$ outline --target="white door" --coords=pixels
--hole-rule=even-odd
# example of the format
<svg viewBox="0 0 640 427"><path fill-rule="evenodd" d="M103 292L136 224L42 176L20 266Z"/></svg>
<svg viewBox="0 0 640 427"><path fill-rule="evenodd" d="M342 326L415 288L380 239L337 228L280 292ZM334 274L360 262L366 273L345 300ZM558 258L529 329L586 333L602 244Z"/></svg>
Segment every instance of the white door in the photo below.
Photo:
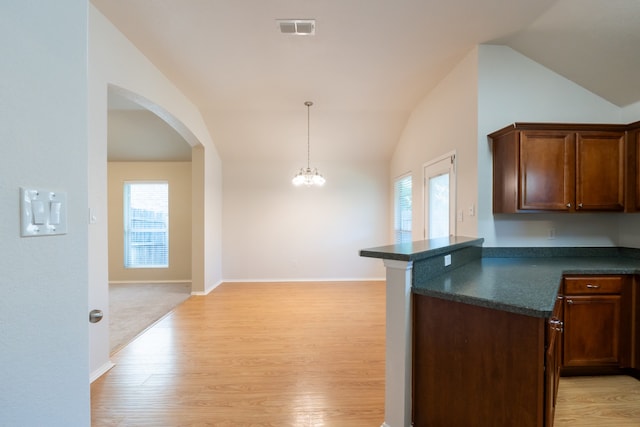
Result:
<svg viewBox="0 0 640 427"><path fill-rule="evenodd" d="M455 234L455 211L456 190L455 181L455 153L449 153L430 162L424 165L424 238L429 239L449 236Z"/></svg>

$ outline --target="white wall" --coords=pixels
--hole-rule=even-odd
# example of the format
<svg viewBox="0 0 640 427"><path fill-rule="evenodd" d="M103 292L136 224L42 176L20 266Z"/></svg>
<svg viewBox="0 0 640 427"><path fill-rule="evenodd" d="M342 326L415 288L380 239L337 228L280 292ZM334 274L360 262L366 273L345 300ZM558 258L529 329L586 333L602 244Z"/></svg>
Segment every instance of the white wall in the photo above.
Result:
<svg viewBox="0 0 640 427"><path fill-rule="evenodd" d="M0 18L0 95L0 203L0 372L0 426L85 426L90 425L87 288L87 52L87 2L80 0L61 2L3 2ZM56 236L20 238L19 189L21 185L68 192L68 234Z"/></svg>
<svg viewBox="0 0 640 427"><path fill-rule="evenodd" d="M493 216L491 203L492 197L492 160L486 135L514 122L573 122L626 123L630 121L622 114L621 109L539 64L507 47L501 46L479 45L478 67L478 234L485 238L485 246L608 246L619 244L619 221L625 216L621 214L522 214ZM549 228L555 228L557 237L554 241L547 238Z"/></svg>
<svg viewBox="0 0 640 427"><path fill-rule="evenodd" d="M112 91L122 89L122 96L137 96L136 101L157 114L171 125L192 146L202 145L204 149L204 228L201 232L205 256L201 272L194 272L193 280L203 277L200 289L194 287L196 291L205 292L219 283L222 277L221 260L221 160L199 111L183 94L94 7L89 6L89 142L89 203L98 221L91 225L89 235L89 287L89 297L90 307L104 309L107 316L105 320L91 327L91 367L92 377L98 375L110 366L108 351L108 332L107 206L107 93L111 84Z"/></svg>
<svg viewBox="0 0 640 427"><path fill-rule="evenodd" d="M421 102L413 111L400 139L391 161L391 180L411 171L413 184L413 205L412 216L413 240L422 240L424 227L423 185L422 184L424 164L449 152L457 151L457 197L456 204L459 209L465 209L477 203L477 160L476 156L477 126L477 49L473 49L461 61ZM477 224L476 217L463 215L463 222L457 222L456 235L477 236ZM387 225L388 235L392 236L393 221L390 221L391 229ZM390 184L390 195L394 190Z"/></svg>
<svg viewBox="0 0 640 427"><path fill-rule="evenodd" d="M296 280L367 279L385 277L381 261L358 257L359 249L388 244L388 158L390 152L379 149L390 140L395 141L404 121L404 113L381 110L335 110L317 102L310 110L310 125L311 167L318 167L328 180L325 188L294 188L290 179L307 162L307 112L302 98L299 105L286 109L204 110L203 114L213 136L219 141L224 162L223 239L223 268L225 280ZM394 123L394 131L381 131L381 121ZM274 141L282 148L274 150ZM312 93L307 99L315 99Z"/></svg>
<svg viewBox="0 0 640 427"><path fill-rule="evenodd" d="M324 162L311 162L327 177L325 187L296 187L291 184L291 178L300 166L299 162L273 159L266 161L248 158L243 160L225 160L223 208L223 261L225 281L264 280L334 280L378 279L384 278L384 268L379 260L359 257L359 249L387 244L388 168L387 160L361 160L335 159Z"/></svg>
<svg viewBox="0 0 640 427"><path fill-rule="evenodd" d="M638 102L633 104L626 106L622 109L622 118L623 122L628 123L632 123L640 121L640 102Z"/></svg>

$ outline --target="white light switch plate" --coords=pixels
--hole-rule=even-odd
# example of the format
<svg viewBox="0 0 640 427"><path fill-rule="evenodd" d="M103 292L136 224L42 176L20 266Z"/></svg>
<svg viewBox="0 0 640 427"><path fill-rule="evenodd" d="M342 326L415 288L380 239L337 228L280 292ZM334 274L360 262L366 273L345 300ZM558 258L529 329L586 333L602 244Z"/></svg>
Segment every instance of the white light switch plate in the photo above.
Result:
<svg viewBox="0 0 640 427"><path fill-rule="evenodd" d="M67 230L66 211L67 213L67 194L64 192L55 192L47 190L27 188L20 188L20 195L21 219L21 236L25 237L66 234Z"/></svg>

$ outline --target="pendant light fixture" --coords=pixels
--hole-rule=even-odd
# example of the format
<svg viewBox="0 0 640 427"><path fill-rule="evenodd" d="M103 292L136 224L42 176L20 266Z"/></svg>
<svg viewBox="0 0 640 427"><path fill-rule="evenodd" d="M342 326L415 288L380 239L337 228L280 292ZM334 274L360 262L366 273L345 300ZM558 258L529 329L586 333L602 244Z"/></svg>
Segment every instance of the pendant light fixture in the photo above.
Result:
<svg viewBox="0 0 640 427"><path fill-rule="evenodd" d="M317 186L322 186L326 181L324 177L318 172L317 168L311 169L310 166L310 130L309 132L310 124L310 107L314 104L307 100L304 104L307 108L307 155L307 168L301 168L292 180L292 183L297 186L303 185L310 186L316 185Z"/></svg>

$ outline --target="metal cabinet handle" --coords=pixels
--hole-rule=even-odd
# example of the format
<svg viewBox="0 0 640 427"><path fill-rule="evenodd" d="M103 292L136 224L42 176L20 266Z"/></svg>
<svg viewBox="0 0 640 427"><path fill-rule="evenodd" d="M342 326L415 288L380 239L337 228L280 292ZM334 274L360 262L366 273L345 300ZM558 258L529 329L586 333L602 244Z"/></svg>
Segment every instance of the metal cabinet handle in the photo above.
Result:
<svg viewBox="0 0 640 427"><path fill-rule="evenodd" d="M566 300L568 304L572 304L575 302L571 299L568 299Z"/></svg>
<svg viewBox="0 0 640 427"><path fill-rule="evenodd" d="M579 203L578 206L579 209L583 208L583 204L581 203Z"/></svg>
<svg viewBox="0 0 640 427"><path fill-rule="evenodd" d="M599 289L600 287L600 285L588 284L585 286L590 289Z"/></svg>
<svg viewBox="0 0 640 427"><path fill-rule="evenodd" d="M89 319L90 323L96 323L103 319L103 312L100 310L92 310L89 314Z"/></svg>
<svg viewBox="0 0 640 427"><path fill-rule="evenodd" d="M549 322L551 326L552 330L558 331L559 332L563 332L563 322L560 320L556 318L552 318Z"/></svg>
<svg viewBox="0 0 640 427"><path fill-rule="evenodd" d="M567 203L566 206L567 208L571 208L571 203Z"/></svg>

